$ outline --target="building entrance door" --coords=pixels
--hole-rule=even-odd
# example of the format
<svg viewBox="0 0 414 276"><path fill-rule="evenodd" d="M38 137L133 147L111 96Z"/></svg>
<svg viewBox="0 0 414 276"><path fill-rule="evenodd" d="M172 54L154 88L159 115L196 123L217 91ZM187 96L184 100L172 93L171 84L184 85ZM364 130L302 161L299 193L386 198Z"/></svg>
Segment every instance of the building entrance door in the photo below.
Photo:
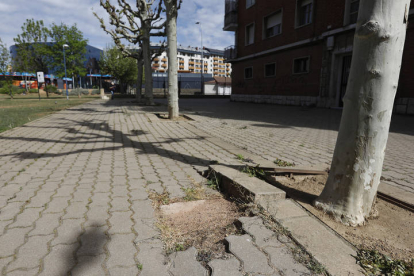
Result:
<svg viewBox="0 0 414 276"><path fill-rule="evenodd" d="M345 95L348 81L349 77L351 64L352 56L353 55L346 55L348 56L344 56L343 59L341 77L340 94L339 103L339 107L343 107L343 98Z"/></svg>

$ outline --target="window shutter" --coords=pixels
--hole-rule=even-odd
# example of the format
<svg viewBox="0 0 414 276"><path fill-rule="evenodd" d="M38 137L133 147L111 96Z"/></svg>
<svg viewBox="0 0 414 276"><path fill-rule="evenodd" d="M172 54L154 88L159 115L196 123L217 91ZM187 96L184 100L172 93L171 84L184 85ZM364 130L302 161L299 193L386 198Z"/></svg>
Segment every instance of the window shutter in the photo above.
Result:
<svg viewBox="0 0 414 276"><path fill-rule="evenodd" d="M302 0L301 3L301 7L305 6L309 4L312 4L313 0Z"/></svg>
<svg viewBox="0 0 414 276"><path fill-rule="evenodd" d="M282 16L281 12L279 12L277 13L272 15L268 17L267 18L267 24L266 28L270 28L275 26L281 24Z"/></svg>

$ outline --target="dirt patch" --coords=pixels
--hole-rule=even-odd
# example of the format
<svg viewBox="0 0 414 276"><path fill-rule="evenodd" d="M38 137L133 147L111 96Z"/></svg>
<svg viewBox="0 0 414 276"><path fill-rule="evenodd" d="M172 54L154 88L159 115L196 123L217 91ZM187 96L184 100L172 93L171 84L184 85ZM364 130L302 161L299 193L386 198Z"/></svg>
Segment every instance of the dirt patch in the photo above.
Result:
<svg viewBox="0 0 414 276"><path fill-rule="evenodd" d="M211 259L225 258L227 254L225 250L224 238L229 235L241 232L237 228L234 223L241 215L239 212L236 204L223 198L215 198L217 199L174 203L170 205L165 205L160 208L158 228L159 226L165 244L167 253L184 250L192 245L199 251L199 255L203 256L201 261L207 262Z"/></svg>
<svg viewBox="0 0 414 276"><path fill-rule="evenodd" d="M408 260L414 258L414 214L406 210L380 199L376 199L376 208L379 214L377 218L368 219L365 226L359 227L349 227L335 221L333 218L322 211L313 207L310 203L322 192L327 176L308 176L310 177L299 176L287 177L281 176L272 177L275 184L286 191L289 196L297 201L308 210L358 248L376 250L384 254L396 259Z"/></svg>

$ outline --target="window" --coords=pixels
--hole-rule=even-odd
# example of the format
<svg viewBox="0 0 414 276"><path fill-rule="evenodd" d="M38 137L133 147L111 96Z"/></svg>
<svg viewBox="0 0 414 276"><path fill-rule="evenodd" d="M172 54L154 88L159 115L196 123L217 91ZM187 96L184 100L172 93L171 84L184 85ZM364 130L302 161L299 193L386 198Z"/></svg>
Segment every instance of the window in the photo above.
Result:
<svg viewBox="0 0 414 276"><path fill-rule="evenodd" d="M277 35L281 33L282 16L282 12L278 10L278 12L272 14L264 18L264 38L268 38Z"/></svg>
<svg viewBox="0 0 414 276"><path fill-rule="evenodd" d="M357 22L358 13L359 7L359 0L351 0L350 6L349 17L349 24L353 24Z"/></svg>
<svg viewBox="0 0 414 276"><path fill-rule="evenodd" d="M254 5L255 4L255 0L246 0L246 8L248 8Z"/></svg>
<svg viewBox="0 0 414 276"><path fill-rule="evenodd" d="M245 37L246 39L245 44L248 45L253 44L254 42L254 25L255 27L254 23L251 24L246 26L246 37Z"/></svg>
<svg viewBox="0 0 414 276"><path fill-rule="evenodd" d="M251 67L247 67L249 68L245 68L245 79L252 79L253 77L253 68Z"/></svg>
<svg viewBox="0 0 414 276"><path fill-rule="evenodd" d="M265 67L265 77L272 77L276 75L276 64L274 63L270 64L266 64Z"/></svg>
<svg viewBox="0 0 414 276"><path fill-rule="evenodd" d="M309 57L305 57L303 58L299 58L294 60L294 64L293 73L296 74L308 73L309 71Z"/></svg>
<svg viewBox="0 0 414 276"><path fill-rule="evenodd" d="M296 22L297 27L298 27L312 23L313 1L314 0L297 0Z"/></svg>

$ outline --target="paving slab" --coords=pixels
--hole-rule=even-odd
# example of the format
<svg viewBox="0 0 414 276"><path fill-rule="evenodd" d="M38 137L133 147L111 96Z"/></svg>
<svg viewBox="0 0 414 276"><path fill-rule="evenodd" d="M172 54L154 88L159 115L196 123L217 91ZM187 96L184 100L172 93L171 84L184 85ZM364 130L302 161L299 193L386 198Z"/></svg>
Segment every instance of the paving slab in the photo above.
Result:
<svg viewBox="0 0 414 276"><path fill-rule="evenodd" d="M238 236L231 235L225 238L229 245L229 251L237 257L241 261L243 269L246 273L257 274L261 273L266 274L274 273L275 272L272 267L269 266L267 256L258 249L254 245L252 241L252 237L248 235Z"/></svg>
<svg viewBox="0 0 414 276"><path fill-rule="evenodd" d="M235 169L221 165L210 165L211 170L217 174L221 176L221 182L220 184L225 193L228 193L234 196L239 197L256 202L271 202L285 199L286 193L280 189L273 186L255 177L251 177L247 174Z"/></svg>
<svg viewBox="0 0 414 276"><path fill-rule="evenodd" d="M198 276L208 276L208 271L196 260L197 254L197 250L193 247L191 247L185 251L173 253L170 257L171 259L171 263L169 268L169 272L174 276L185 276L189 275Z"/></svg>
<svg viewBox="0 0 414 276"><path fill-rule="evenodd" d="M235 258L231 258L225 260L217 259L209 262L208 264L211 269L212 269L212 273L211 276L243 276L242 272L240 270L241 263Z"/></svg>

